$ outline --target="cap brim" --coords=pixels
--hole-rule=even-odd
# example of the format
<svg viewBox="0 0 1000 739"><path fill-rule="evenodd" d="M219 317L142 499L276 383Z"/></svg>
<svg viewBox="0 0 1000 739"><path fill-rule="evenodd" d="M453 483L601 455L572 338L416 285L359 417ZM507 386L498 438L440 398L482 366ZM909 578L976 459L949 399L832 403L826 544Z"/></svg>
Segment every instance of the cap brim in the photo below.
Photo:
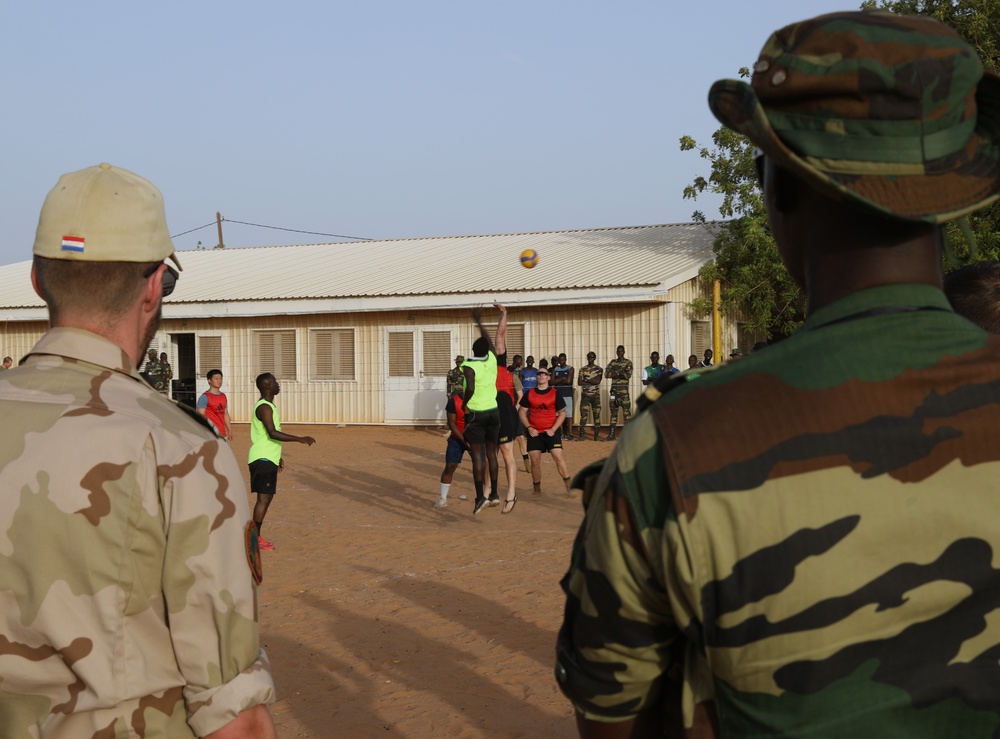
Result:
<svg viewBox="0 0 1000 739"><path fill-rule="evenodd" d="M791 149L778 137L751 85L739 80L720 80L713 85L709 93L709 108L723 125L746 136L779 166L795 174L817 189L836 199L845 199L891 217L940 223L964 216L1000 199L1000 76L987 72L979 82L976 97L978 111L976 128L967 145L959 165L921 174L848 174L823 171Z"/></svg>

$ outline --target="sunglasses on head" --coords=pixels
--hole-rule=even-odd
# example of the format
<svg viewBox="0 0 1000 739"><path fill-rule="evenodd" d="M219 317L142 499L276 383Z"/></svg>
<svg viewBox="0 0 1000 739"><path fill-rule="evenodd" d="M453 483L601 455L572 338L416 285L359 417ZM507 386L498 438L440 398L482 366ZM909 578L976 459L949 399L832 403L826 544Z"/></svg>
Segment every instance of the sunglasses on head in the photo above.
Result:
<svg viewBox="0 0 1000 739"><path fill-rule="evenodd" d="M180 274L172 267L163 263L159 263L150 268L143 275L144 280L153 275L156 271L162 265L167 268L162 277L162 297L164 298L170 295L174 290Z"/></svg>

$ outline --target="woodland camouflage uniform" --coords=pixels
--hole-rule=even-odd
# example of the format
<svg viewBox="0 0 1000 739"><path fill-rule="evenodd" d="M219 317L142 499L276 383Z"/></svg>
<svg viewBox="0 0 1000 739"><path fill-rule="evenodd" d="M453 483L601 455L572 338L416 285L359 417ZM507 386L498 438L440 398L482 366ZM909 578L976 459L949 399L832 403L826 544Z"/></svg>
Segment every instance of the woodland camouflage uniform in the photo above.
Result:
<svg viewBox="0 0 1000 739"><path fill-rule="evenodd" d="M610 361L605 369L605 377L610 379L609 406L611 418L610 422L612 431L617 423L619 408L622 412L623 424L632 418L632 405L630 395L630 382L633 372L633 365L630 359L624 358L616 358Z"/></svg>
<svg viewBox="0 0 1000 739"><path fill-rule="evenodd" d="M647 391L610 460L578 475L586 511L563 584L567 608L558 640L556 678L585 720L613 722L653 713L671 737L1000 737L1000 420L1000 341L954 313L937 286L900 283L864 289L821 305L793 336L739 361L689 374L661 376ZM722 122L744 132L776 162L830 196L850 199L875 212L938 223L996 200L1000 191L1000 78L983 74L973 50L937 21L878 13L839 13L790 26L771 37L754 69L753 88L734 80L715 84L709 102ZM794 148L769 140L771 124ZM851 154L867 162L837 163Z"/></svg>
<svg viewBox="0 0 1000 739"><path fill-rule="evenodd" d="M591 414L593 417L593 424L595 429L601 427L601 388L599 384L594 385L586 383L588 380L592 381L595 376L603 376L603 369L596 364L592 367L585 365L580 368L578 379L581 393L580 404L580 418L579 423L582 437L584 427L589 425Z"/></svg>

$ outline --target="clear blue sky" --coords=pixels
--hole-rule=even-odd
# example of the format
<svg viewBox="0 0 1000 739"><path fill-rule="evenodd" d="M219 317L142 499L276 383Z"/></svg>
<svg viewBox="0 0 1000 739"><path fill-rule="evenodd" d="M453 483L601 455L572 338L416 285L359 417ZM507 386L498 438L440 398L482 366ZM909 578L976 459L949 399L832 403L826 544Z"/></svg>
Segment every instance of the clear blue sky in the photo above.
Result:
<svg viewBox="0 0 1000 739"><path fill-rule="evenodd" d="M70 2L7 2L0 13L0 133L0 265L29 259L40 204L60 174L106 161L146 176L163 191L172 235L212 222L218 210L226 219L342 235L384 238L574 229L688 221L696 207L714 214L713 201L684 201L681 189L706 168L695 153L680 153L677 140L686 133L707 144L718 126L704 102L711 82L751 65L770 32L797 19L859 5L821 0L604 1L588 0L350 0L264 2ZM325 238L226 223L223 232L228 247L332 241ZM178 250L217 243L215 226L175 239Z"/></svg>

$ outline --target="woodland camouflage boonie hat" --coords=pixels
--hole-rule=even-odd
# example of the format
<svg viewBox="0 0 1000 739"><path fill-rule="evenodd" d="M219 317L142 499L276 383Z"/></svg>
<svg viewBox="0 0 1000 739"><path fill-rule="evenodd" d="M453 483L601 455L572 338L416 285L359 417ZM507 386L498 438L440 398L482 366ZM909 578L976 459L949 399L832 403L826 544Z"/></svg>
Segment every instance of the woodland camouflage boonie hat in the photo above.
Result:
<svg viewBox="0 0 1000 739"><path fill-rule="evenodd" d="M999 199L1000 189L1000 75L985 73L972 47L946 26L928 17L896 15L878 10L829 14L788 26L772 35L755 63L751 84L735 80L718 80L709 91L709 107L722 124L747 136L779 166L794 173L819 190L894 217L938 223L958 218Z"/></svg>

